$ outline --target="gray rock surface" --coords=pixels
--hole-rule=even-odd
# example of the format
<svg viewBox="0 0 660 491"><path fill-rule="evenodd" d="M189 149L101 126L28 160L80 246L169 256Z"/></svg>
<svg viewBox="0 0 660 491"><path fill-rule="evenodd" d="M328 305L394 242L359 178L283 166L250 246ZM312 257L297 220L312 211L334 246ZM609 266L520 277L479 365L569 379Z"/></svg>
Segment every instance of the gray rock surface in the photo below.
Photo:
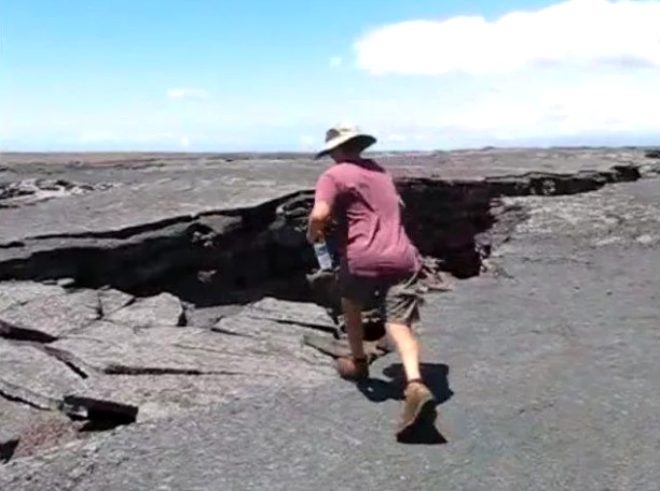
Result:
<svg viewBox="0 0 660 491"><path fill-rule="evenodd" d="M657 466L660 365L658 361L660 194L653 163L641 150L504 150L385 156L399 177L410 213L408 225L426 253L437 256L440 266L483 275L454 283L454 290L428 296L421 326L425 375L441 403L439 428L445 446L403 446L395 443L392 433L399 409L401 368L396 357L384 354L371 366L375 379L359 389L334 377L329 357L301 342L313 335L332 342L337 328L322 307L291 299L306 296L298 283L312 264L300 254L300 227L310 201L306 193L278 200L311 184L320 169L304 159L292 161L222 161L213 156L145 156L143 160L80 162L68 155L46 165L39 156L19 156L0 171L0 179L18 181L43 174L65 175L68 183L113 184L111 188L51 199L47 206L75 215L76 221L45 223L43 203L0 209L0 218L16 225L0 231L0 278L67 278L66 287L28 282L0 282L0 320L6 315L32 333L44 333L43 345L25 345L0 338L0 367L0 393L6 391L99 423L137 423L49 449L60 437L34 444L25 426L57 411L40 411L0 398L13 423L1 425L0 444L33 447L0 468L0 489L335 489L339 484L346 489L655 489L660 477ZM183 294L191 319L208 319L207 323L179 326ZM50 302L53 323L46 325L40 298ZM16 336L15 325L4 321L0 336ZM279 290L265 286L280 272ZM63 440L79 439L83 434L65 425L72 433ZM36 431L47 435L49 418ZM215 295L191 294L197 288ZM92 304L97 317L87 317Z"/></svg>
<svg viewBox="0 0 660 491"><path fill-rule="evenodd" d="M81 383L81 377L63 363L45 353L42 349L31 345L14 343L0 338L0 393L13 399L17 399L38 408L56 410L63 395L69 392Z"/></svg>
<svg viewBox="0 0 660 491"><path fill-rule="evenodd" d="M39 296L25 302L17 303L0 311L0 332L3 336L36 338L48 340L53 340L69 332L82 328L100 318L101 314L101 309L97 292L89 290L69 293L62 289L48 296Z"/></svg>
<svg viewBox="0 0 660 491"><path fill-rule="evenodd" d="M346 489L606 489L655 490L660 479L657 463L660 364L656 355L660 347L657 333L660 249L637 238L658 233L660 190L657 179L613 186L588 195L542 199L522 198L522 204L529 208L531 220L521 225L493 259L493 273L461 282L452 292L430 295L423 311L425 371L443 400L439 430L449 442L443 446L405 446L395 443L391 430L399 411L398 398L386 385L401 374L397 359L387 357L375 363L373 390L361 393L353 386L331 377L316 387L302 388L291 385L250 398L225 402L209 410L138 425L26 459L8 463L0 472L0 485L9 489L142 489L146 486L167 489L310 489L332 489L339 483ZM609 213L618 205L626 209L622 221L610 222ZM144 470L157 458L161 465ZM607 204L599 213L595 207Z"/></svg>
<svg viewBox="0 0 660 491"><path fill-rule="evenodd" d="M68 441L75 437L76 429L69 419L62 414L54 411L39 410L25 404L8 400L0 396L0 415L2 416L0 428L0 463L9 459L30 456L35 450L51 448Z"/></svg>
<svg viewBox="0 0 660 491"><path fill-rule="evenodd" d="M194 411L210 407L219 404L251 397L265 388L280 384L271 377L265 376L243 377L225 374L195 375L170 374L148 375L116 375L93 376L83 382L84 388L78 393L83 396L106 401L118 401L138 409L135 419L140 423L164 418L194 416ZM313 385L304 379L302 385Z"/></svg>
<svg viewBox="0 0 660 491"><path fill-rule="evenodd" d="M2 424L0 427L0 462L7 462L13 455L22 435L29 426L33 415L28 412L28 410L20 406L19 403L12 402L0 396L0 413L2 416Z"/></svg>
<svg viewBox="0 0 660 491"><path fill-rule="evenodd" d="M4 227L0 232L0 273L11 265L8 274L16 275L28 266L19 264L24 259L36 260L34 254L50 251L75 249L90 254L92 250L116 248L118 238L125 247L132 243L153 240L158 236L173 238L192 233L191 224L201 223L203 229L209 227L203 221L231 210L244 210L271 202L276 206L290 197L312 188L320 170L319 163L309 159L281 160L260 159L231 161L212 155L199 155L195 157L153 157L142 160L137 156L115 157L107 161L101 156L44 155L40 156L4 155L3 164L8 176L29 178L44 173L94 185L103 182L114 184L111 189L1 210ZM404 183L412 180L420 183L429 182L429 178L476 187L488 182L505 192L530 187L536 192L552 192L552 188L591 186L591 182L605 183L628 174L649 162L642 150L558 149L544 151L512 150L469 151L433 154L384 155L379 158ZM60 268L71 274L64 260ZM211 228L229 226L215 223ZM77 165L71 161L85 159ZM90 257L89 267L96 265ZM145 263L142 267L156 267Z"/></svg>
<svg viewBox="0 0 660 491"><path fill-rule="evenodd" d="M84 184L79 184L68 182L64 180L40 179L36 179L32 178L16 182L4 183L0 183L0 207L16 207L22 204L26 204L30 205L42 201L100 190L108 189L111 186L100 184L95 186Z"/></svg>
<svg viewBox="0 0 660 491"><path fill-rule="evenodd" d="M253 319L252 323L264 333L258 337L226 334L199 328L152 327L142 330L103 321L99 321L79 332L53 342L46 347L48 351L87 372L93 373L145 375L168 374L196 375L213 374L277 377L287 376L287 372L293 370L301 377L313 376L313 370L300 371L300 365L305 359L305 354L300 344L300 338L274 333L275 327L264 321Z"/></svg>
<svg viewBox="0 0 660 491"><path fill-rule="evenodd" d="M114 310L105 318L110 321L130 326L134 328L146 328L154 326L174 327L178 326L182 326L186 324L186 319L184 309L179 299L171 294L163 293L156 296L137 300L121 308L115 309L110 305L106 304L108 309Z"/></svg>
<svg viewBox="0 0 660 491"><path fill-rule="evenodd" d="M299 341L299 334L305 329L335 332L336 327L332 320L324 309L311 303L286 301L268 297L244 307L238 314L221 319L212 329L216 331L251 337L276 340L285 339L293 346Z"/></svg>
<svg viewBox="0 0 660 491"><path fill-rule="evenodd" d="M135 300L135 298L127 293L112 289L103 289L99 291L99 299L102 317L110 317L121 309L127 306Z"/></svg>
<svg viewBox="0 0 660 491"><path fill-rule="evenodd" d="M63 294L64 290L58 286L41 284L28 281L9 281L5 282L0 282L0 313L13 306L19 306L35 299Z"/></svg>

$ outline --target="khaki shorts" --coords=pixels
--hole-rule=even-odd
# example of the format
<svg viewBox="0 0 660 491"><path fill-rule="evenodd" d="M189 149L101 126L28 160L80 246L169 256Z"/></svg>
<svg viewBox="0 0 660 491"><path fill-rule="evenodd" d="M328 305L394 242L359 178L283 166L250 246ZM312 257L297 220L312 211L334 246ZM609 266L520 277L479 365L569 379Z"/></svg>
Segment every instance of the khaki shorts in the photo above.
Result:
<svg viewBox="0 0 660 491"><path fill-rule="evenodd" d="M363 308L378 308L385 322L401 324L411 326L420 319L419 308L423 302L422 289L419 284L419 272L413 273L403 277L379 278L361 277L340 272L339 279L340 295L358 304Z"/></svg>

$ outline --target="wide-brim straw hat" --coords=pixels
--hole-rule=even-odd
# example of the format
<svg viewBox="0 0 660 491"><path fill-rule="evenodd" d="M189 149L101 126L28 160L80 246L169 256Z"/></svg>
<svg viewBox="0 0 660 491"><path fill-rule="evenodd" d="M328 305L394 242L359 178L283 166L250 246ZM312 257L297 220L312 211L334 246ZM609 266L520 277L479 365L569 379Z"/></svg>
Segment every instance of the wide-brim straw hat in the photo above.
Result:
<svg viewBox="0 0 660 491"><path fill-rule="evenodd" d="M321 151L318 152L315 157L317 159L321 158L340 146L350 141L355 141L360 151L364 150L378 141L373 135L361 132L360 129L354 126L342 125L338 125L326 131L325 144Z"/></svg>

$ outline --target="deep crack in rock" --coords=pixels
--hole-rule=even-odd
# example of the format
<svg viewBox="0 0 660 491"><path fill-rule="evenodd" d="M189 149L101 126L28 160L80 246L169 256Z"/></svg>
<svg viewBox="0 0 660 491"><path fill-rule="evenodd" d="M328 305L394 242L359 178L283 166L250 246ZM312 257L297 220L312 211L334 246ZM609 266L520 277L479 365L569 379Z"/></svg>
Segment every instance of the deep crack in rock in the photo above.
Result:
<svg viewBox="0 0 660 491"><path fill-rule="evenodd" d="M0 262L0 279L28 279L42 281L57 278L73 278L77 286L93 288L109 286L140 296L152 295L167 291L198 307L244 303L270 295L289 300L309 299L311 295L304 275L316 267L314 255L304 238L307 214L311 206L312 192L302 191L249 208L205 213L196 217L178 218L113 232L53 235L31 238L33 252L26 256ZM564 175L535 172L519 176L491 178L481 181L446 181L430 178L400 178L397 183L404 201L406 228L423 255L438 258L438 267L459 278L467 278L481 273L483 260L490 255L492 243L502 239L514 221L524 219L524 210L506 208L497 201L499 197L510 196L574 194L596 190L608 183L635 180L641 176L637 167L619 165L606 172L585 171Z"/></svg>

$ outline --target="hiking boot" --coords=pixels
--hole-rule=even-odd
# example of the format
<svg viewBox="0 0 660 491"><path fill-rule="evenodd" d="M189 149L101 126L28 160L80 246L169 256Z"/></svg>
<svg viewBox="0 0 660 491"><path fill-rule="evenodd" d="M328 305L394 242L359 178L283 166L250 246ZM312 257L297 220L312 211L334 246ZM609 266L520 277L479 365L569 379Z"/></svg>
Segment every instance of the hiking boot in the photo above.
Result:
<svg viewBox="0 0 660 491"><path fill-rule="evenodd" d="M367 358L356 359L351 357L341 357L336 360L335 365L336 369L342 379L356 381L367 379L369 376L369 370Z"/></svg>
<svg viewBox="0 0 660 491"><path fill-rule="evenodd" d="M430 390L419 380L409 382L404 392L405 398L401 420L398 426L396 435L398 441L408 441L421 430L430 429L433 425L437 416L436 409L436 402L434 397Z"/></svg>

